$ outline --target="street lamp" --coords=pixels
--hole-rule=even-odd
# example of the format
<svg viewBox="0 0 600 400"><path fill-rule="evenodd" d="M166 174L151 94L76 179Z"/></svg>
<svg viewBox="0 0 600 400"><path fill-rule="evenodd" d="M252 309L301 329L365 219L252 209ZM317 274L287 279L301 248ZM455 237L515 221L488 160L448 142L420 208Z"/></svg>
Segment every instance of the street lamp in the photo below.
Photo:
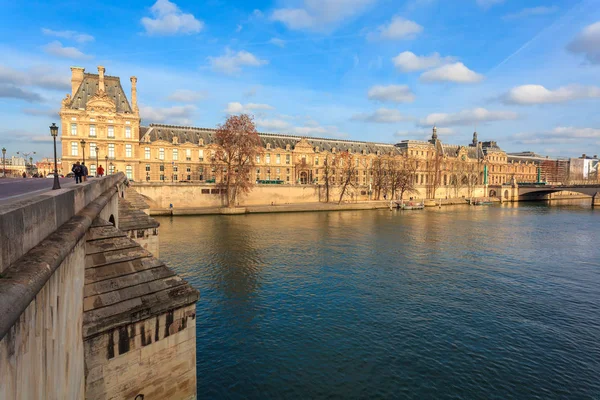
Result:
<svg viewBox="0 0 600 400"><path fill-rule="evenodd" d="M3 147L2 149L3 165L3 178L7 177L6 176L5 160L6 148Z"/></svg>
<svg viewBox="0 0 600 400"><path fill-rule="evenodd" d="M82 162L84 165L85 161L85 147L86 143L85 140L82 139L80 142L80 143L82 147Z"/></svg>
<svg viewBox="0 0 600 400"><path fill-rule="evenodd" d="M98 163L99 151L99 147L97 146L95 147L96 159L96 177L98 177Z"/></svg>
<svg viewBox="0 0 600 400"><path fill-rule="evenodd" d="M32 161L32 157L30 157L31 154L36 154L36 152L35 151L31 152L23 152L17 151L16 155L17 154L23 155L25 159L25 168L27 172L27 160L28 156L30 160L30 164ZM29 168L30 172L31 170L31 165Z"/></svg>
<svg viewBox="0 0 600 400"><path fill-rule="evenodd" d="M54 154L54 181L52 190L54 190L61 189L58 175L57 164L56 140L56 138L58 134L58 128L54 122L50 127L50 131L52 138L53 136Z"/></svg>
<svg viewBox="0 0 600 400"><path fill-rule="evenodd" d="M107 169L106 170L106 175L110 174L109 173L108 167L109 169L108 160L109 158L107 154L105 157L105 164Z"/></svg>

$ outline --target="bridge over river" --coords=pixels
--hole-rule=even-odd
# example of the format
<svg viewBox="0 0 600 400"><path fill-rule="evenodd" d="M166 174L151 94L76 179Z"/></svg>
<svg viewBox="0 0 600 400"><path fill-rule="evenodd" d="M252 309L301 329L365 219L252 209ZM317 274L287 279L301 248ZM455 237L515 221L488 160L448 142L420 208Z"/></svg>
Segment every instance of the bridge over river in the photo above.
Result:
<svg viewBox="0 0 600 400"><path fill-rule="evenodd" d="M597 207L600 206L600 183L580 184L563 184L551 185L543 183L533 183L531 184L510 184L499 186L489 186L489 193L490 197L499 197L504 201L529 201L544 200L548 199L550 194L561 192L571 192L578 193L592 197L592 205Z"/></svg>
<svg viewBox="0 0 600 400"><path fill-rule="evenodd" d="M11 202L0 201L0 400L35 399L168 398L191 399L196 397L195 309L199 293L155 257L158 249L158 223L141 210L146 208L129 188L123 172L60 189L34 193Z"/></svg>

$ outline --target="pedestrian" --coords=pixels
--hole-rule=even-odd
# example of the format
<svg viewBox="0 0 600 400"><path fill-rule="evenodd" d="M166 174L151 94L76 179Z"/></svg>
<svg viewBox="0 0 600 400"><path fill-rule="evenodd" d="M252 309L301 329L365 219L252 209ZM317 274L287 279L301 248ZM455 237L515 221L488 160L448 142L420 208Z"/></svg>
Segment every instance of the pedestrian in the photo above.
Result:
<svg viewBox="0 0 600 400"><path fill-rule="evenodd" d="M82 162L81 165L82 171L82 175L83 181L87 181L88 171L87 167L84 162Z"/></svg>
<svg viewBox="0 0 600 400"><path fill-rule="evenodd" d="M104 174L104 170L101 164L98 168L97 173L99 177L102 177Z"/></svg>
<svg viewBox="0 0 600 400"><path fill-rule="evenodd" d="M76 184L80 183L82 180L81 176L82 176L83 171L79 161L77 161L72 167L72 171L74 175Z"/></svg>

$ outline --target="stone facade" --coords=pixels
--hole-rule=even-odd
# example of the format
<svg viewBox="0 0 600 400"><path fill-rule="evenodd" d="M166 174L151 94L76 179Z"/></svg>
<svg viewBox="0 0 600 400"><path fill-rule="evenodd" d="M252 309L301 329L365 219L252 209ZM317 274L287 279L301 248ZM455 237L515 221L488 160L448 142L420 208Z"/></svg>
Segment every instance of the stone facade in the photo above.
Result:
<svg viewBox="0 0 600 400"><path fill-rule="evenodd" d="M104 76L104 67L98 67L98 74L86 74L82 68L73 67L72 72L72 92L63 101L60 113L62 126L63 171L68 170L73 162L82 159L83 149L80 143L84 139L90 172L95 172L95 152L90 146L99 148L99 163L104 165L105 172L123 171L130 180L148 182L196 182L213 183L220 180L220 168L214 165L213 158L218 146L215 142L215 129L155 124L142 128L137 103L137 79L132 76L131 107L117 77ZM532 160L512 160L494 141L480 142L475 132L472 143L461 145L444 144L438 137L436 126L429 141L403 141L397 144L391 144L321 138L310 138L291 135L260 133L262 148L251 177L259 183L278 183L290 185L325 184L324 160L332 160L340 153L350 153L357 166L356 185L359 191L375 191L380 199L386 192L376 189L374 165L379 160L387 161L410 157L417 160L418 167L414 174L417 186L429 198L443 198L462 191L462 185L468 187L506 184L515 181L529 181L536 176L538 165ZM339 167L329 178L332 185L340 184Z"/></svg>

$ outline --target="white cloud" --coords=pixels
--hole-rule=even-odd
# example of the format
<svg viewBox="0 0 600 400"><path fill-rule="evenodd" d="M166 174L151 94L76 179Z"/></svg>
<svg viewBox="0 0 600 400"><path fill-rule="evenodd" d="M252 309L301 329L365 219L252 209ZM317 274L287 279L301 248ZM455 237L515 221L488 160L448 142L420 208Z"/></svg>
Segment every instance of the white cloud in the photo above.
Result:
<svg viewBox="0 0 600 400"><path fill-rule="evenodd" d="M593 64L600 64L600 21L583 28L585 29L567 46L567 50L576 54L584 54L588 61Z"/></svg>
<svg viewBox="0 0 600 400"><path fill-rule="evenodd" d="M595 98L600 98L600 87L593 86L571 85L558 88L554 90L550 90L541 85L523 85L511 89L506 94L502 96L502 100L506 103L510 104L529 105L555 103L562 103L578 99Z"/></svg>
<svg viewBox="0 0 600 400"><path fill-rule="evenodd" d="M236 33L238 33L242 31L243 27L242 25L238 24L236 27Z"/></svg>
<svg viewBox="0 0 600 400"><path fill-rule="evenodd" d="M411 72L433 68L441 65L450 63L455 61L455 57L441 57L439 53L436 52L428 56L418 56L409 51L405 51L392 59L394 64L398 70L405 72Z"/></svg>
<svg viewBox="0 0 600 400"><path fill-rule="evenodd" d="M508 120L514 120L518 118L518 114L511 111L490 111L484 108L476 108L461 111L456 113L436 113L430 114L425 118L420 120L419 125L424 126L431 126L436 125L449 126L472 125L477 123Z"/></svg>
<svg viewBox="0 0 600 400"><path fill-rule="evenodd" d="M491 7L495 5L498 5L504 3L505 0L476 0L477 5L482 8L486 9Z"/></svg>
<svg viewBox="0 0 600 400"><path fill-rule="evenodd" d="M391 85L387 86L377 85L370 88L368 92L368 98L371 100L376 100L385 102L406 103L412 103L415 99L415 95L407 85Z"/></svg>
<svg viewBox="0 0 600 400"><path fill-rule="evenodd" d="M274 45L279 47L284 48L286 44L286 41L278 38L273 38L269 40L269 44L270 43Z"/></svg>
<svg viewBox="0 0 600 400"><path fill-rule="evenodd" d="M88 59L92 57L85 54L76 48L74 47L65 47L58 41L54 41L44 46L44 50L46 53L57 57L75 59Z"/></svg>
<svg viewBox="0 0 600 400"><path fill-rule="evenodd" d="M550 131L531 133L519 133L511 136L510 139L519 144L566 144L571 143L580 144L584 141L589 140L596 140L600 139L600 129L596 128L588 128L568 127L558 126Z"/></svg>
<svg viewBox="0 0 600 400"><path fill-rule="evenodd" d="M236 114L249 113L256 110L272 110L275 108L267 104L255 103L248 103L244 105L238 102L230 102L225 110L226 114Z"/></svg>
<svg viewBox="0 0 600 400"><path fill-rule="evenodd" d="M155 4L150 8L151 13L154 18L144 17L140 21L145 28L147 33L151 35L164 35L191 34L200 32L204 28L204 23L196 18L191 14L182 12L177 5L167 0L157 0Z"/></svg>
<svg viewBox="0 0 600 400"><path fill-rule="evenodd" d="M34 86L46 89L57 90L70 90L71 88L70 76L63 73L56 73L48 69L47 66L39 66L31 68L25 72L16 70L0 65L0 83L5 83L18 86L21 85Z"/></svg>
<svg viewBox="0 0 600 400"><path fill-rule="evenodd" d="M196 91L184 89L180 89L174 91L170 96L169 94L168 100L173 101L187 103L191 103L199 101L204 99L207 97L207 93L202 91Z"/></svg>
<svg viewBox="0 0 600 400"><path fill-rule="evenodd" d="M443 81L461 83L476 83L482 81L484 76L469 69L461 62L456 62L456 63L444 65L429 71L425 72L421 75L420 80L424 82L438 82Z"/></svg>
<svg viewBox="0 0 600 400"><path fill-rule="evenodd" d="M29 102L40 102L43 100L41 96L34 92L9 84L4 84L0 83L0 98L9 98L23 100Z"/></svg>
<svg viewBox="0 0 600 400"><path fill-rule="evenodd" d="M208 58L213 70L219 72L227 74L234 74L239 73L243 66L256 67L268 64L268 60L263 60L258 58L253 54L246 51L239 51L236 53L227 48L224 55L217 57L208 57Z"/></svg>
<svg viewBox="0 0 600 400"><path fill-rule="evenodd" d="M376 33L369 34L370 39L380 38L383 39L392 40L413 39L420 33L423 31L423 27L417 23L403 18L399 16L394 16L389 24L379 26Z"/></svg>
<svg viewBox="0 0 600 400"><path fill-rule="evenodd" d="M278 119L256 119L255 122L258 127L263 130L268 131L278 131L276 132L290 130L291 126L289 122L284 120Z"/></svg>
<svg viewBox="0 0 600 400"><path fill-rule="evenodd" d="M525 18L535 16L545 15L552 14L558 11L560 9L556 6L537 6L539 7L525 8L518 12L506 15L502 18L507 20Z"/></svg>
<svg viewBox="0 0 600 400"><path fill-rule="evenodd" d="M90 41L94 41L94 37L88 34L78 32L69 30L61 31L55 31L50 29L42 28L41 30L44 35L58 37L66 39L70 39L80 43L85 43Z"/></svg>
<svg viewBox="0 0 600 400"><path fill-rule="evenodd" d="M377 0L303 0L302 7L296 8L284 8L276 9L270 16L271 20L278 21L286 25L289 29L300 30L326 31L336 26L345 20L356 16L362 13L369 5L373 4Z"/></svg>
<svg viewBox="0 0 600 400"><path fill-rule="evenodd" d="M365 113L356 114L351 118L354 120L369 122L380 123L394 123L411 120L411 118L403 115L399 110L393 109L384 108L380 108L374 112L369 114Z"/></svg>
<svg viewBox="0 0 600 400"><path fill-rule="evenodd" d="M184 125L192 125L192 119L196 111L196 107L192 105L188 105L167 107L151 107L153 106L140 105L140 114L142 118L146 122L169 123Z"/></svg>

